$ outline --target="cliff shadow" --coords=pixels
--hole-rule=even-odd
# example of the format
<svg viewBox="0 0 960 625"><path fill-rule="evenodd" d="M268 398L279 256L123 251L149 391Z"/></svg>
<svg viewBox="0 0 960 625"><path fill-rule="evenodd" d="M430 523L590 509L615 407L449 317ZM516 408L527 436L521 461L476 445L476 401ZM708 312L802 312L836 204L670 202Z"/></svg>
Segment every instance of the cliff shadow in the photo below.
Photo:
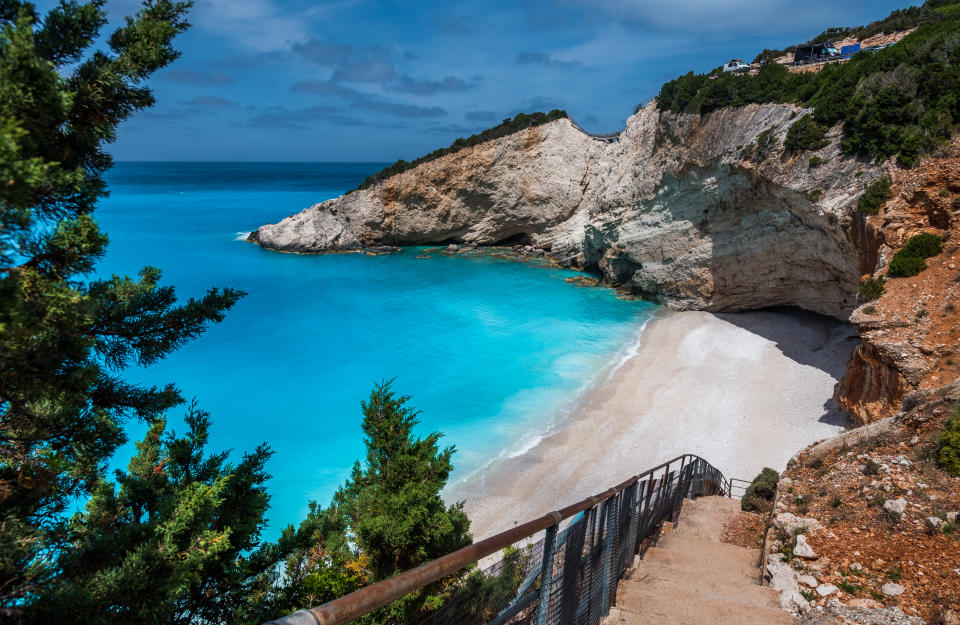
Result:
<svg viewBox="0 0 960 625"><path fill-rule="evenodd" d="M813 312L791 307L772 307L753 311L734 313L716 313L717 317L774 343L785 356L798 363L819 369L838 381L842 378L852 351L862 342L854 327L847 322ZM840 409L834 404L832 408L828 405L823 406L828 411Z"/></svg>
<svg viewBox="0 0 960 625"><path fill-rule="evenodd" d="M832 396L823 406L824 413L817 421L839 427L845 427L851 425L851 420L849 416L845 414L836 402Z"/></svg>

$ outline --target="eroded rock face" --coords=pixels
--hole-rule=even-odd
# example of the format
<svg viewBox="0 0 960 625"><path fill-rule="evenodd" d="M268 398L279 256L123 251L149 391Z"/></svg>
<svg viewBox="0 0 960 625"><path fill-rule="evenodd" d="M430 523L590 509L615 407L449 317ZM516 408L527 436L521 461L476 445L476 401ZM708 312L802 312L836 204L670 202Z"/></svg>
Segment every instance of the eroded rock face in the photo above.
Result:
<svg viewBox="0 0 960 625"><path fill-rule="evenodd" d="M901 373L874 343L866 342L855 348L843 377L835 388L835 399L841 408L853 417L854 422L857 426L869 423L893 414L899 408L906 386Z"/></svg>
<svg viewBox="0 0 960 625"><path fill-rule="evenodd" d="M951 149L937 158L928 159L912 170L897 170L893 177L893 196L879 212L850 229L861 249L877 249L876 258L864 258L864 273L883 275L893 254L912 237L920 233L933 233L944 241L943 252L926 260L927 268L918 275L906 278L887 277L883 294L877 300L865 303L852 313L850 320L864 341L854 352L844 375L835 391L836 402L860 425L895 414L900 409L904 396L913 391L937 388L960 376L960 214L960 172L960 138L956 138Z"/></svg>
<svg viewBox="0 0 960 625"><path fill-rule="evenodd" d="M840 128L829 132L830 145L817 152L826 163L810 168L810 152L790 155L780 147L788 128L803 111L791 105L757 105L717 111L706 116L661 114L652 103L630 118L617 144L593 139L561 120L450 154L364 189L314 206L276 224L261 226L250 239L270 249L301 252L330 252L384 245L455 243L490 244L521 240L573 265L599 271L609 284L621 286L677 309L742 310L774 305L792 305L844 319L853 309L864 257L862 228L850 214L864 186L881 172L839 152ZM774 141L764 154L754 149L759 135L766 132Z"/></svg>

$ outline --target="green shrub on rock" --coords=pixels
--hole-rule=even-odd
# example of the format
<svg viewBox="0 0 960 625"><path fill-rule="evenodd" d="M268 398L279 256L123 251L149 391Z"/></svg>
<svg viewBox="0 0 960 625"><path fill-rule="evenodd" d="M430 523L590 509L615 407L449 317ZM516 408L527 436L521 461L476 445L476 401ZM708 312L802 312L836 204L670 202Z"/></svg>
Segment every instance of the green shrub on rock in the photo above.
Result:
<svg viewBox="0 0 960 625"><path fill-rule="evenodd" d="M912 237L902 249L897 253L902 253L907 256L912 256L922 258L927 258L938 255L943 249L943 242L941 238L931 233L922 233Z"/></svg>
<svg viewBox="0 0 960 625"><path fill-rule="evenodd" d="M859 293L864 302L868 302L878 299L885 291L885 284L886 280L884 276L881 275L876 277L872 277L865 281L863 285L859 288Z"/></svg>
<svg viewBox="0 0 960 625"><path fill-rule="evenodd" d="M903 256L898 253L894 257L890 263L889 272L891 276L900 277L911 277L917 275L928 267L923 259L911 256Z"/></svg>
<svg viewBox="0 0 960 625"><path fill-rule="evenodd" d="M960 476L960 406L955 407L954 416L947 421L945 431L941 434L940 441L940 447L938 457L939 466L952 475Z"/></svg>
<svg viewBox="0 0 960 625"><path fill-rule="evenodd" d="M778 472L771 468L765 467L753 480L747 488L741 500L741 509L745 511L769 511L772 507L780 476Z"/></svg>
<svg viewBox="0 0 960 625"><path fill-rule="evenodd" d="M880 208L892 195L891 186L892 182L889 177L883 177L868 185L858 201L858 209L865 214L872 215L878 213Z"/></svg>
<svg viewBox="0 0 960 625"><path fill-rule="evenodd" d="M830 143L825 138L827 127L816 122L811 115L805 115L790 126L787 132L784 145L789 151L816 150L826 146Z"/></svg>
<svg viewBox="0 0 960 625"><path fill-rule="evenodd" d="M939 236L929 233L921 233L911 238L904 247L895 254L890 264L889 272L891 276L908 277L916 275L928 267L923 259L938 255L943 250L943 243Z"/></svg>

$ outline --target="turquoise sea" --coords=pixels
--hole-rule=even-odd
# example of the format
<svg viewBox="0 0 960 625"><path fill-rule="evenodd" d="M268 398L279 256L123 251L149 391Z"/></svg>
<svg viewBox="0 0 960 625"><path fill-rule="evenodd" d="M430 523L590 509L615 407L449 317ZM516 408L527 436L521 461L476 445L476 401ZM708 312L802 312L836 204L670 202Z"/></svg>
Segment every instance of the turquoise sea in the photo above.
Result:
<svg viewBox="0 0 960 625"><path fill-rule="evenodd" d="M375 163L126 163L119 163L109 174L111 194L96 214L111 243L98 272L133 274L147 263L159 267L181 297L198 296L211 286L232 286L249 292L218 326L159 364L127 374L136 381L155 385L174 381L188 399L193 397L214 416L211 449L249 450L266 440L275 452L269 464L272 500L269 536L303 517L311 498L325 505L363 451L360 405L375 381L394 377L396 391L413 396L412 403L421 410L422 432L443 431L445 443L457 445L455 480L479 469L499 454L520 452L551 427L595 376L623 356L655 308L650 304L619 300L609 288L579 288L563 281L576 272L531 266L513 260L435 254L429 259L415 259L415 249L387 256L279 254L242 241L241 234L347 191L384 164ZM140 436L144 426L131 423L130 437ZM124 466L130 450L129 446L114 464ZM179 413L172 414L170 423L180 428Z"/></svg>

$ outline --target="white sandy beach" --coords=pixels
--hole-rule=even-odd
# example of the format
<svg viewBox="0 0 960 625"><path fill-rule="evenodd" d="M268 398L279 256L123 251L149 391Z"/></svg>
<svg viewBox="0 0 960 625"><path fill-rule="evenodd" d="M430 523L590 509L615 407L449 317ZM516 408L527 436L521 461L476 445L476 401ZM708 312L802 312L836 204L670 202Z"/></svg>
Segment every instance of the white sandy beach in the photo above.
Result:
<svg viewBox="0 0 960 625"><path fill-rule="evenodd" d="M452 485L447 494L450 500L465 500L475 539L480 539L601 491L645 469L686 452L699 454L731 477L750 479L766 465L781 471L791 456L808 444L840 432L845 422L832 401L833 387L858 339L850 326L823 317L797 312L763 311L737 314L665 313L650 322L642 333L637 353L582 397L569 419L558 430L521 455L501 459L466 480Z"/></svg>

